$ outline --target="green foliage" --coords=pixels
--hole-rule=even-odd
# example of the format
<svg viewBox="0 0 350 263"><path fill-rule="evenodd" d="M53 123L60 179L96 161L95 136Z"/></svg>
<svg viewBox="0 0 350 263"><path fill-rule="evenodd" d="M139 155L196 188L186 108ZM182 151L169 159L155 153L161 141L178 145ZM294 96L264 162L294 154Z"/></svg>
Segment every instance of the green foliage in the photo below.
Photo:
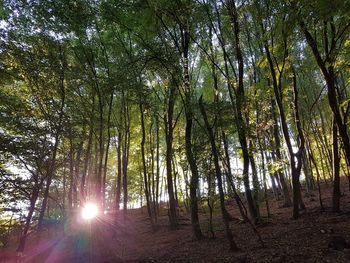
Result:
<svg viewBox="0 0 350 263"><path fill-rule="evenodd" d="M141 1L137 0L69 1L17 1L3 0L0 5L1 26L0 65L0 151L1 158L0 206L15 205L14 199L20 200L27 204L35 184L42 189L52 162L56 135L59 141L51 193L58 201L50 208L53 216L58 217L67 201L70 188L79 188L84 173L86 186L92 197L99 168L107 174L106 186L109 205L114 206L116 187L118 135L124 138L130 130L130 144L128 164L128 195L131 203L137 203L144 194L141 158L141 128L139 104L143 107L145 116L147 173L150 177L156 174L155 152L158 142L160 179L165 181L164 171L166 148L165 135L167 125L174 125L173 151L174 167L179 176L178 192L187 190L190 176L185 151L185 111L190 110L193 116L192 145L202 181L206 182L212 156L208 138L198 106L198 99L202 96L222 160L224 156L222 133L227 135L230 156L243 157L237 130L237 94L238 70L232 22L226 5L217 1L173 1L159 0ZM348 110L350 78L349 1L336 0L308 1L285 1L255 0L237 3L237 7L244 64L244 101L242 109L250 153L260 163L259 150L263 150L269 156L276 151L272 102L274 101L270 66L266 56L265 44L272 54L273 66L282 90L283 104L294 145L297 140L292 88L292 70L296 70L302 127L318 165L326 173L328 162L328 142L331 137L331 113L324 86L324 80L300 29L298 18L302 17L315 35L322 56L327 57L324 36L331 38L333 33L338 38L327 62L333 65L337 75L340 107L344 116ZM170 101L171 88L175 88L174 103L174 123L167 123L167 112ZM272 173L285 169L287 160L268 162L268 171ZM9 167L24 169L24 175L9 172ZM232 168L238 172L234 179L239 181L241 163ZM185 83L185 66L188 61L189 83ZM104 159L109 142L107 166L99 164ZM191 88L188 96L185 84ZM41 190L38 205L43 198ZM286 152L284 144L280 150Z"/></svg>

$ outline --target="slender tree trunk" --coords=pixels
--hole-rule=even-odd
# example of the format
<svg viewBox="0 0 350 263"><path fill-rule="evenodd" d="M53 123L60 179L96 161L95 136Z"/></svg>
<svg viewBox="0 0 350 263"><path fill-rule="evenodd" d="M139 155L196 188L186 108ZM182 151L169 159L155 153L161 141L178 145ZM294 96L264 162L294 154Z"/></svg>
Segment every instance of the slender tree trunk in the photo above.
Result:
<svg viewBox="0 0 350 263"><path fill-rule="evenodd" d="M83 141L81 141L78 146L76 157L74 165L75 165L75 168L74 173L75 171L74 179L74 183L73 200L74 206L77 207L78 205L78 183L80 176L80 171L81 157L81 153L83 149Z"/></svg>
<svg viewBox="0 0 350 263"><path fill-rule="evenodd" d="M251 216L255 223L259 222L259 218L254 200L251 192L249 178L249 164L250 156L247 141L247 126L244 120L244 114L243 114L246 104L245 102L244 85L243 81L244 77L244 65L242 52L240 42L240 30L239 26L238 17L235 0L227 0L227 4L230 18L232 23L235 41L234 45L235 45L236 58L238 63L238 83L236 91L235 89L236 100L236 104L235 117L237 128L239 140L241 146L243 159L243 180L248 206L249 211Z"/></svg>
<svg viewBox="0 0 350 263"><path fill-rule="evenodd" d="M167 174L166 178L167 182L167 187L169 199L169 219L171 227L174 228L178 225L176 209L176 204L174 194L173 184L172 171L173 139L173 115L175 103L175 96L176 88L172 82L169 88L169 91L167 115L164 121L166 134L166 170Z"/></svg>
<svg viewBox="0 0 350 263"><path fill-rule="evenodd" d="M188 22L187 20L187 24L181 26L181 42L182 52L183 74L183 79L185 98L185 117L186 121L185 132L185 143L186 157L191 171L190 186L190 194L191 216L192 229L194 237L197 239L202 239L202 233L200 227L198 215L198 202L197 193L199 178L198 167L194 155L192 141L193 116L192 101L192 93L189 72L189 59L190 35Z"/></svg>
<svg viewBox="0 0 350 263"><path fill-rule="evenodd" d="M146 199L147 210L148 214L151 224L152 229L154 229L154 224L151 206L150 195L148 180L145 153L145 143L146 137L145 130L144 115L144 111L143 106L141 101L140 99L139 108L140 106L141 126L142 135L141 146L142 164L143 170L144 188Z"/></svg>
<svg viewBox="0 0 350 263"><path fill-rule="evenodd" d="M80 198L81 202L85 202L86 198L86 180L89 164L89 163L91 159L91 152L92 138L93 132L92 127L89 132L88 139L87 148L85 153L84 162L84 166L82 175L81 179L80 188Z"/></svg>
<svg viewBox="0 0 350 263"><path fill-rule="evenodd" d="M186 150L186 154L187 158L191 171L192 175L190 181L190 194L191 216L191 220L193 233L197 240L202 238L202 233L200 227L198 213L198 200L197 196L198 180L199 177L196 162L193 156L192 149L191 137L192 129L192 117L190 113L186 113L186 127L185 132Z"/></svg>
<svg viewBox="0 0 350 263"><path fill-rule="evenodd" d="M151 201L151 206L154 219L155 223L157 220L157 214L156 203L156 199L155 194L156 196L156 191L155 186L156 188L155 167L155 155L154 153L155 149L154 144L153 124L153 120L154 120L153 118L149 129L149 140L151 156L151 170L150 174L151 178L150 183L151 189L150 193L152 198L151 197L150 203Z"/></svg>
<svg viewBox="0 0 350 263"><path fill-rule="evenodd" d="M269 204L267 190L266 174L265 163L264 154L262 149L260 150L261 160L261 168L263 176L264 192L265 206L266 204L267 216L270 217L271 217L270 209Z"/></svg>
<svg viewBox="0 0 350 263"><path fill-rule="evenodd" d="M122 181L122 171L121 154L122 136L122 134L121 127L119 127L118 135L117 150L117 174L116 193L116 209L119 210L120 208L121 195Z"/></svg>
<svg viewBox="0 0 350 263"><path fill-rule="evenodd" d="M215 194L215 180L213 180L212 175L211 163L207 169L208 173L207 175L208 185L208 194L207 201L209 212L209 222L208 229L211 235L212 240L214 237L215 239L215 234L213 226L213 218L214 202L213 198Z"/></svg>
<svg viewBox="0 0 350 263"><path fill-rule="evenodd" d="M66 159L64 159L63 166L63 188L62 205L64 213L65 215L66 207L66 186L67 182L66 184L67 179L66 172Z"/></svg>
<svg viewBox="0 0 350 263"><path fill-rule="evenodd" d="M40 230L42 226L42 223L46 209L47 204L49 195L49 190L51 185L52 179L55 173L56 169L56 160L57 152L60 142L60 138L62 129L62 125L64 116L65 98L66 97L65 90L65 67L66 67L62 49L60 47L60 55L62 64L60 80L60 92L61 100L59 114L59 119L57 124L54 124L55 130L55 136L54 143L51 160L47 172L46 185L45 187L43 200L39 215L38 230Z"/></svg>
<svg viewBox="0 0 350 263"><path fill-rule="evenodd" d="M275 106L275 102L276 101L271 98L271 106L272 115L274 122L273 132L275 143L275 150L278 163L282 161L281 146L280 134L279 129ZM281 170L279 168L277 172L279 181L280 182L283 193L284 201L284 207L290 207L292 203L290 197L288 186L285 180L285 178L284 174Z"/></svg>
<svg viewBox="0 0 350 263"><path fill-rule="evenodd" d="M227 173L228 180L231 185L232 190L233 192L234 198L239 209L241 215L244 220L245 220L246 216L246 214L242 206L242 201L239 195L238 195L236 187L233 181L232 171L231 166L229 153L228 148L228 143L227 138L225 132L222 132L222 136L224 148L225 156L226 159Z"/></svg>
<svg viewBox="0 0 350 263"><path fill-rule="evenodd" d="M332 199L333 205L332 209L335 213L340 211L340 199L341 195L340 190L340 160L338 142L338 128L335 120L333 118L333 170L333 194Z"/></svg>
<svg viewBox="0 0 350 263"><path fill-rule="evenodd" d="M336 88L336 77L334 69L334 61L330 61L328 62L323 60L319 51L316 40L308 30L306 26L304 21L300 18L299 24L305 36L306 40L310 47L313 53L317 63L321 70L322 74L323 74L327 85L328 94L328 101L330 106L333 113L334 119L337 125L339 134L342 140L344 147L345 154L348 166L350 164L350 140L349 136L347 132L347 123L343 119L340 112L339 105ZM327 57L329 52L333 51L335 50L328 51L328 53L326 49Z"/></svg>
<svg viewBox="0 0 350 263"><path fill-rule="evenodd" d="M156 194L155 203L156 209L157 214L159 214L159 193L160 175L160 146L159 127L159 123L158 114L156 117ZM157 221L157 216L156 218L156 223Z"/></svg>
<svg viewBox="0 0 350 263"><path fill-rule="evenodd" d="M92 102L92 109L90 118L89 129L88 140L87 147L85 155L83 172L81 180L80 189L80 200L83 202L87 201L86 200L86 178L88 173L89 163L91 160L91 152L93 136L93 132L94 124L93 126L94 120L93 122L94 116L95 100L95 96L93 93Z"/></svg>
<svg viewBox="0 0 350 263"><path fill-rule="evenodd" d="M30 205L27 217L26 218L24 228L21 234L18 247L17 248L17 252L18 252L22 253L24 250L27 238L28 232L30 228L30 224L34 213L36 201L37 201L39 193L39 187L40 186L36 185L33 191L30 201Z"/></svg>
<svg viewBox="0 0 350 263"><path fill-rule="evenodd" d="M259 221L261 220L259 206L259 199L260 185L258 177L258 172L256 166L256 165L253 154L251 152L250 154L250 162L252 170L252 174L253 190L253 197L256 209L257 217L257 218ZM251 146L250 144L250 148L252 148L252 144ZM249 143L251 144L251 142Z"/></svg>
<svg viewBox="0 0 350 263"><path fill-rule="evenodd" d="M104 210L106 207L106 199L105 201L106 195L106 183L107 171L107 167L109 152L111 136L110 126L112 109L114 93L113 90L110 96L108 112L107 123L107 143L105 151L104 167L102 181L102 206Z"/></svg>
<svg viewBox="0 0 350 263"><path fill-rule="evenodd" d="M102 97L101 90L97 90L98 98L99 119L99 121L98 136L99 150L98 157L99 155L98 168L96 175L96 179L95 184L96 189L95 190L96 200L99 206L103 205L102 204L102 179L103 175L104 145L104 117L103 119L104 109L103 99Z"/></svg>
<svg viewBox="0 0 350 263"><path fill-rule="evenodd" d="M304 142L305 142L301 126L299 113L298 100L298 92L296 84L296 76L293 69L293 90L294 96L293 101L295 122L297 127L298 145L298 149L297 153L294 153L292 143L289 132L285 111L283 105L282 75L284 68L286 60L287 50L287 40L282 31L284 46L284 57L282 65L279 74L278 79L277 77L274 63L267 42L264 46L266 52L268 63L269 63L275 97L279 111L281 120L282 130L287 146L290 157L290 163L292 180L293 190L293 218L296 219L299 217L299 205L304 206L301 198L300 185L300 181L299 181L302 165L302 159L301 159L304 149Z"/></svg>
<svg viewBox="0 0 350 263"><path fill-rule="evenodd" d="M313 154L312 151L312 149L310 143L308 143L308 145L307 149L309 152L309 156L311 161L315 168L317 177L317 183L319 199L319 203L320 205L321 211L324 211L324 207L323 205L321 189L320 182L320 172L319 170Z"/></svg>
<svg viewBox="0 0 350 263"><path fill-rule="evenodd" d="M74 150L72 134L71 134L69 139L70 143L69 158L69 185L68 202L69 212L71 212L73 208L73 201L74 183ZM70 132L71 133L71 130Z"/></svg>
<svg viewBox="0 0 350 263"><path fill-rule="evenodd" d="M229 224L230 216L226 209L225 204L225 200L223 188L222 184L222 180L221 169L219 163L219 157L216 145L215 140L214 132L210 126L206 112L203 103L202 98L201 96L199 103L200 108L205 124L208 134L208 136L210 140L212 152L214 160L215 171L219 193L220 201L220 205L226 233L230 248L231 251L237 251L238 249L237 245L234 240L233 237Z"/></svg>
<svg viewBox="0 0 350 263"><path fill-rule="evenodd" d="M124 107L124 128L125 128L124 132L124 136L122 154L122 163L123 183L123 210L124 216L125 216L127 212L128 194L128 178L127 174L128 170L128 163L130 140L130 115L127 101L123 101L125 102ZM123 95L124 100L127 99Z"/></svg>

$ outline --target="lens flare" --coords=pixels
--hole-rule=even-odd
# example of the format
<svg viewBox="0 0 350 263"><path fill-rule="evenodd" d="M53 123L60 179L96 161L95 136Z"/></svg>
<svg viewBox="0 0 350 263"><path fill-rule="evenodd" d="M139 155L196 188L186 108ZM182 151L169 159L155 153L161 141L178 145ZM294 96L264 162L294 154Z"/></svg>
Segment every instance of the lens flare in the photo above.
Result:
<svg viewBox="0 0 350 263"><path fill-rule="evenodd" d="M88 203L83 207L82 211L82 215L81 213L82 218L86 220L90 220L96 217L98 213L98 209L96 205L92 203Z"/></svg>

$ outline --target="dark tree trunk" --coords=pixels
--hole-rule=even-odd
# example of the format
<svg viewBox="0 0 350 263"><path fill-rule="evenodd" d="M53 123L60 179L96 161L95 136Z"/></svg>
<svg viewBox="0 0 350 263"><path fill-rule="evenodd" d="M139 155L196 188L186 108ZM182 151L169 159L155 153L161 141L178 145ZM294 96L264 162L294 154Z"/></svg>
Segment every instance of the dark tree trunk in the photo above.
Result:
<svg viewBox="0 0 350 263"><path fill-rule="evenodd" d="M250 162L252 170L252 174L253 190L253 195L254 203L256 208L257 218L259 222L261 219L259 207L259 199L260 185L258 177L258 173L254 157L252 153L250 153ZM252 148L251 144L250 147L251 148Z"/></svg>
<svg viewBox="0 0 350 263"><path fill-rule="evenodd" d="M121 192L122 184L121 186L122 180L122 171L121 154L122 136L121 127L119 127L118 135L117 148L117 173L116 192L116 210L120 210Z"/></svg>
<svg viewBox="0 0 350 263"><path fill-rule="evenodd" d="M343 119L340 111L336 87L336 75L334 69L334 61L330 61L323 60L320 52L318 48L316 40L308 30L306 26L304 21L300 18L299 24L305 36L306 40L310 47L313 53L317 63L325 79L327 86L328 94L328 101L330 106L333 113L334 119L337 125L339 134L342 140L344 148L347 164L350 165L350 140L349 136L347 132L347 123ZM330 60L336 55L332 54L336 51L334 50L326 50L329 48L325 47L327 56ZM335 35L333 40L331 38L332 42L337 41ZM332 56L328 56L329 54L334 55ZM327 36L324 37L327 38Z"/></svg>
<svg viewBox="0 0 350 263"><path fill-rule="evenodd" d="M209 212L209 218L208 231L210 232L211 236L211 238L215 238L215 234L213 224L213 219L214 201L215 203L213 196L214 198L215 192L215 180L213 180L211 165L211 163L207 169L208 173L207 175L208 185L208 194L207 201Z"/></svg>
<svg viewBox="0 0 350 263"><path fill-rule="evenodd" d="M173 182L172 173L172 165L173 145L172 147L173 139L173 117L175 102L175 96L176 88L173 83L170 84L169 91L167 115L164 122L165 126L166 136L166 165L167 177L166 175L169 200L169 219L171 227L174 228L178 225L176 209L176 204L174 194Z"/></svg>
<svg viewBox="0 0 350 263"><path fill-rule="evenodd" d="M236 8L236 4L234 0L228 0L227 3L229 14L232 24L234 34L236 58L238 63L238 83L237 88L235 91L236 99L235 120L236 122L239 140L241 146L243 159L243 180L248 206L249 211L254 223L258 223L259 218L250 187L249 176L249 164L250 156L247 141L247 126L244 120L245 99L243 78L244 80L244 65L242 52L240 42L240 31L237 12Z"/></svg>
<svg viewBox="0 0 350 263"><path fill-rule="evenodd" d="M109 152L111 136L111 130L110 132L111 126L111 119L112 109L114 93L113 91L110 96L108 112L107 123L107 143L105 151L104 167L102 181L102 208L105 209L106 207L106 183L107 171L107 167Z"/></svg>
<svg viewBox="0 0 350 263"><path fill-rule="evenodd" d="M75 174L74 175L74 183L73 200L74 206L77 207L78 205L78 183L80 176L80 169L81 159L81 155L83 148L83 141L81 141L78 146L76 157L74 164L75 168L74 169Z"/></svg>
<svg viewBox="0 0 350 263"><path fill-rule="evenodd" d="M321 211L324 211L324 207L323 205L321 189L320 182L320 172L318 168L317 164L313 155L310 143L308 141L307 145L308 147L306 148L312 164L314 165L316 171L317 179L316 178L317 183L319 199L319 203L320 205Z"/></svg>
<svg viewBox="0 0 350 263"><path fill-rule="evenodd" d="M183 78L185 94L185 116L186 120L185 133L185 147L187 160L191 171L190 186L190 197L191 215L191 219L193 234L196 239L202 239L202 233L200 227L198 215L198 204L197 191L199 179L198 169L196 161L194 155L193 151L192 138L193 114L192 103L192 93L190 81L189 70L189 56L188 56L190 41L190 36L189 27L188 23L181 27L181 37L182 56L183 70Z"/></svg>
<svg viewBox="0 0 350 263"><path fill-rule="evenodd" d="M24 250L27 238L28 232L30 228L30 224L32 219L35 208L35 205L38 198L39 192L39 187L40 186L36 185L33 191L30 201L30 205L27 217L26 218L24 228L21 234L18 247L17 248L17 252L18 252L22 253Z"/></svg>
<svg viewBox="0 0 350 263"><path fill-rule="evenodd" d="M230 158L228 148L228 143L226 135L223 131L222 134L222 136L224 148L226 162L227 170L227 178L231 186L233 192L234 198L239 209L241 215L244 220L247 216L246 213L243 208L241 199L237 192L236 187L233 181L232 171L231 169Z"/></svg>
<svg viewBox="0 0 350 263"><path fill-rule="evenodd" d="M277 159L278 162L282 161L281 146L280 134L279 129L278 123L275 106L275 102L276 101L271 98L271 106L272 115L274 122L273 132L275 143L275 151ZM284 174L280 168L277 172L279 181L280 182L283 193L284 201L284 207L290 207L292 203L290 197L290 195L287 183L286 183Z"/></svg>
<svg viewBox="0 0 350 263"><path fill-rule="evenodd" d="M264 156L262 152L261 151L262 165L263 180L264 186L264 196L267 213L267 216L270 217L271 217L270 208L268 199L267 184L266 179L267 181L266 176L266 172L264 160Z"/></svg>
<svg viewBox="0 0 350 263"><path fill-rule="evenodd" d="M155 155L154 153L155 149L154 144L153 124L153 119L150 126L149 131L149 140L151 156L151 170L150 174L151 178L150 179L150 186L151 190L150 191L151 199L150 201L153 215L155 223L157 220L157 216L156 199L155 194L156 196L156 188L155 167Z"/></svg>
<svg viewBox="0 0 350 263"><path fill-rule="evenodd" d="M230 250L235 251L239 250L238 249L237 245L234 240L233 237L230 227L229 223L230 219L230 216L225 206L225 200L223 188L222 181L221 169L219 163L219 156L217 148L215 141L215 138L214 133L209 123L207 115L203 104L202 97L201 97L199 101L199 104L201 112L202 113L206 129L207 129L209 139L211 144L211 148L214 160L215 172L219 191L220 203L223 221L224 221L225 229L228 241L230 246Z"/></svg>
<svg viewBox="0 0 350 263"><path fill-rule="evenodd" d="M61 71L60 82L60 92L61 100L59 114L58 119L58 123L54 123L53 125L55 132L55 137L54 144L52 152L52 157L50 161L50 165L48 167L46 179L46 183L43 200L39 215L38 228L40 230L42 226L42 223L46 209L47 204L49 195L50 186L56 170L56 157L58 149L60 142L60 138L61 134L64 115L65 101L66 97L65 90L65 70L66 66L62 49L60 47L60 57L62 65Z"/></svg>
<svg viewBox="0 0 350 263"><path fill-rule="evenodd" d="M332 133L333 139L333 194L332 199L333 205L332 209L335 213L340 211L340 199L341 195L340 190L340 160L338 142L338 131L336 123L334 119L333 120L333 135Z"/></svg>
<svg viewBox="0 0 350 263"><path fill-rule="evenodd" d="M293 69L293 101L295 122L297 127L298 145L298 150L295 154L294 152L287 122L287 120L283 104L282 76L286 61L287 53L287 41L286 37L282 31L282 33L284 44L284 52L282 64L281 69L279 69L279 75L277 79L277 77L274 63L267 42L264 46L266 53L270 69L275 97L279 111L281 120L282 130L287 146L290 157L290 163L292 180L293 190L293 218L296 219L299 217L299 205L302 205L304 207L301 197L300 186L300 176L302 165L302 155L304 151L305 142L301 126L301 122L299 114L298 99L298 92L295 73Z"/></svg>
<svg viewBox="0 0 350 263"><path fill-rule="evenodd" d="M69 158L69 184L68 203L69 211L70 213L73 208L73 201L74 183L74 150L72 134L71 134L69 139L70 143ZM71 130L70 132L71 133Z"/></svg>
<svg viewBox="0 0 350 263"><path fill-rule="evenodd" d="M101 92L97 86L98 102L99 115L98 142L99 146L98 151L98 158L99 156L98 165L98 169L96 174L95 189L96 200L98 205L101 206L102 204L102 179L103 175L104 145L104 120L103 116L104 112L104 105L102 100L103 100Z"/></svg>
<svg viewBox="0 0 350 263"><path fill-rule="evenodd" d="M156 187L155 206L156 206L155 208L158 215L159 213L159 193L160 175L160 146L159 127L159 123L158 114L156 117ZM157 216L156 219L157 221Z"/></svg>
<svg viewBox="0 0 350 263"><path fill-rule="evenodd" d="M127 177L128 167L129 150L130 142L130 116L128 102L127 102L123 92L124 108L123 114L124 116L124 136L122 154L122 163L123 185L123 212L125 216L127 212L128 194L128 175Z"/></svg>
<svg viewBox="0 0 350 263"><path fill-rule="evenodd" d="M150 220L152 229L154 228L154 224L151 206L150 196L149 185L148 180L146 163L145 152L145 143L146 137L145 130L144 115L144 111L143 106L141 101L140 99L139 105L140 109L141 123L141 127L142 135L141 146L142 164L143 170L144 190L146 198L146 202L148 215Z"/></svg>
<svg viewBox="0 0 350 263"><path fill-rule="evenodd" d="M190 181L190 194L191 216L191 220L193 233L196 239L202 239L202 233L200 227L198 213L198 201L197 194L198 182L198 178L199 178L197 165L192 152L191 134L192 132L192 117L190 113L186 113L186 127L185 132L186 150L186 154L187 158L191 171L192 175Z"/></svg>
<svg viewBox="0 0 350 263"><path fill-rule="evenodd" d="M94 123L95 103L95 94L93 94L92 99L92 107L90 119L89 128L88 140L86 152L85 154L84 165L81 181L80 186L80 200L85 203L86 197L86 180L88 173L89 165L91 161L91 152L93 140Z"/></svg>

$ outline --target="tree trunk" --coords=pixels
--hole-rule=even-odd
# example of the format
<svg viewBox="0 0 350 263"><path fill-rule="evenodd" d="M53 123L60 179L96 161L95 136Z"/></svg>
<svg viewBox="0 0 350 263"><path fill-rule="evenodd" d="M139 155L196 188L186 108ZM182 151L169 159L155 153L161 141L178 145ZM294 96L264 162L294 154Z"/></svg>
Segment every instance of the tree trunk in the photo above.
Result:
<svg viewBox="0 0 350 263"><path fill-rule="evenodd" d="M169 89L168 106L167 115L164 121L166 134L166 168L167 174L166 178L167 182L167 187L169 199L169 216L170 226L173 228L177 227L178 223L177 218L176 208L176 204L174 194L173 184L172 171L172 165L173 145L172 147L173 139L173 115L175 103L175 96L176 88L172 82Z"/></svg>
<svg viewBox="0 0 350 263"><path fill-rule="evenodd" d="M129 150L130 142L130 115L128 105L128 103L123 92L124 110L124 136L122 154L122 163L123 183L123 210L124 216L125 216L127 212L128 194L128 175L127 177L128 167Z"/></svg>
<svg viewBox="0 0 350 263"><path fill-rule="evenodd" d="M69 212L71 212L73 208L73 201L74 183L74 151L73 140L72 135L70 130L70 136L69 140L70 142L69 159L69 185L68 202Z"/></svg>
<svg viewBox="0 0 350 263"><path fill-rule="evenodd" d="M267 42L264 46L266 53L270 69L275 97L279 111L281 120L282 130L287 146L290 157L290 163L292 180L293 190L293 218L296 219L299 217L299 205L304 206L301 198L300 185L300 181L299 181L302 165L302 160L301 158L304 151L304 142L305 142L301 126L299 113L298 100L298 92L296 84L296 76L294 71L292 68L293 74L293 101L295 122L297 127L298 145L298 150L296 154L294 152L287 122L287 119L283 105L282 75L286 60L287 50L287 40L284 35L284 51L282 67L279 71L279 75L277 79L275 68L275 62L274 64Z"/></svg>
<svg viewBox="0 0 350 263"><path fill-rule="evenodd" d="M338 142L338 128L334 119L333 120L333 135L332 133L333 139L333 192L332 201L333 205L332 209L335 213L340 211L340 199L341 195L340 190L340 160Z"/></svg>
<svg viewBox="0 0 350 263"><path fill-rule="evenodd" d="M271 106L272 116L274 121L273 132L275 143L275 150L278 163L282 161L281 146L281 144L280 135L278 123L275 106L275 102L276 101L271 98ZM283 192L284 202L284 207L290 207L292 203L290 197L288 186L285 180L285 178L284 173L280 170L282 169L278 169L277 173L279 178L278 178Z"/></svg>
<svg viewBox="0 0 350 263"><path fill-rule="evenodd" d="M143 170L144 188L146 199L147 210L148 214L151 224L152 229L154 229L154 225L152 211L151 207L150 194L148 180L146 163L145 152L145 142L146 138L145 131L144 114L144 110L142 105L141 98L139 104L140 109L141 123L141 127L142 135L141 146L142 164Z"/></svg>
<svg viewBox="0 0 350 263"><path fill-rule="evenodd" d="M243 158L243 180L248 206L249 211L254 223L258 223L259 218L254 200L251 192L249 178L249 161L250 157L249 152L247 141L247 128L244 119L245 102L244 85L243 81L244 77L244 65L242 52L240 42L240 31L235 1L233 0L228 0L227 3L230 18L232 23L235 41L234 45L235 45L236 58L238 63L238 83L236 91L235 89L236 100L236 104L235 117L237 128L239 140L241 146Z"/></svg>
<svg viewBox="0 0 350 263"><path fill-rule="evenodd" d="M60 47L60 54L62 61L62 70L60 78L61 83L60 84L60 91L61 101L60 106L58 124L54 123L55 131L55 137L54 144L52 152L52 157L50 163L48 167L46 179L46 184L44 192L44 196L42 204L39 215L38 228L40 230L42 226L42 223L46 209L48 199L49 195L49 190L51 185L52 179L55 173L56 167L56 159L57 151L59 146L62 129L62 125L64 116L65 98L65 83L64 85L65 77L65 62L63 58L63 52Z"/></svg>
<svg viewBox="0 0 350 263"><path fill-rule="evenodd" d="M81 153L83 149L83 141L84 143L83 139L79 144L78 147L75 162L74 164L75 168L74 183L73 200L74 206L77 207L78 205L78 183L80 176L80 171L81 157Z"/></svg>
<svg viewBox="0 0 350 263"><path fill-rule="evenodd" d="M159 214L159 193L160 175L160 146L159 127L159 123L158 114L156 117L156 188L155 205L156 213ZM156 224L157 222L157 216L156 218Z"/></svg>
<svg viewBox="0 0 350 263"><path fill-rule="evenodd" d="M267 190L266 174L265 163L264 154L262 148L260 152L261 158L261 168L263 176L264 194L265 203L267 212L267 216L270 217L271 217L270 209L269 204Z"/></svg>
<svg viewBox="0 0 350 263"><path fill-rule="evenodd" d="M27 238L28 233L35 208L35 206L39 193L39 187L40 186L36 185L33 191L30 202L30 205L27 217L26 218L25 225L20 237L19 244L16 251L22 253L24 251L25 245Z"/></svg>
<svg viewBox="0 0 350 263"><path fill-rule="evenodd" d="M238 195L236 187L233 181L232 171L230 162L230 158L228 149L228 145L227 138L225 132L222 132L222 136L224 148L226 162L227 170L227 174L228 180L231 186L233 192L234 198L239 209L241 215L244 220L245 220L246 216L246 212L244 210L242 205L242 201L239 195Z"/></svg>
<svg viewBox="0 0 350 263"><path fill-rule="evenodd" d="M98 136L99 150L98 154L99 158L98 165L98 169L96 175L95 187L96 187L95 191L96 201L99 207L100 206L102 205L102 179L103 175L104 145L104 121L103 117L104 109L104 105L102 101L102 97L101 90L97 90L98 97L99 121L99 125L98 132L99 130Z"/></svg>
<svg viewBox="0 0 350 263"><path fill-rule="evenodd" d="M308 154L312 163L314 166L316 171L317 179L317 183L319 199L319 203L320 205L321 211L324 211L324 207L323 205L321 189L320 182L320 173L316 162L314 156L312 152L312 149L310 143L307 143L308 147L306 148L309 153Z"/></svg>
<svg viewBox="0 0 350 263"><path fill-rule="evenodd" d="M253 190L253 195L254 203L256 208L257 218L259 222L261 220L259 206L259 199L260 185L258 177L258 172L256 166L256 165L253 154L251 152L250 155L250 162L252 170L252 174ZM251 146L250 144L250 148L252 148L252 144ZM251 144L251 142L249 143Z"/></svg>
<svg viewBox="0 0 350 263"><path fill-rule="evenodd" d="M120 210L121 193L121 189L122 185L121 186L122 180L122 171L121 154L122 136L121 126L120 128L119 126L118 136L117 149L117 174L116 193L116 210Z"/></svg>
<svg viewBox="0 0 350 263"><path fill-rule="evenodd" d="M107 167L109 152L111 136L110 126L112 109L114 93L113 90L110 96L108 113L107 122L107 143L105 151L105 155L104 166L102 182L102 208L105 209L106 207L106 203L105 197L106 199L106 192L105 194L106 188L106 183L107 171Z"/></svg>
<svg viewBox="0 0 350 263"><path fill-rule="evenodd" d="M231 251L237 251L238 249L237 245L234 240L233 237L229 224L230 216L226 209L225 204L225 200L223 188L222 184L222 180L221 169L219 163L219 157L216 145L215 140L214 132L210 126L206 112L203 104L202 97L201 97L199 101L199 105L201 113L202 113L206 129L207 129L208 135L211 145L212 152L214 160L215 172L217 180L218 190L219 188L220 205L226 233L230 248Z"/></svg>
<svg viewBox="0 0 350 263"><path fill-rule="evenodd" d="M333 116L338 128L338 131L343 143L347 164L350 165L350 140L349 136L347 132L347 125L346 121L343 121L339 107L339 105L336 88L336 77L334 69L334 61L330 61L328 62L323 60L317 46L317 42L308 30L303 20L299 19L299 24L305 36L306 40L310 47L313 53L317 63L321 70L322 74L323 74L327 85L328 94L328 101L330 106L333 113ZM327 52L327 54L330 52L335 52L332 50ZM337 40L332 39L333 42Z"/></svg>

